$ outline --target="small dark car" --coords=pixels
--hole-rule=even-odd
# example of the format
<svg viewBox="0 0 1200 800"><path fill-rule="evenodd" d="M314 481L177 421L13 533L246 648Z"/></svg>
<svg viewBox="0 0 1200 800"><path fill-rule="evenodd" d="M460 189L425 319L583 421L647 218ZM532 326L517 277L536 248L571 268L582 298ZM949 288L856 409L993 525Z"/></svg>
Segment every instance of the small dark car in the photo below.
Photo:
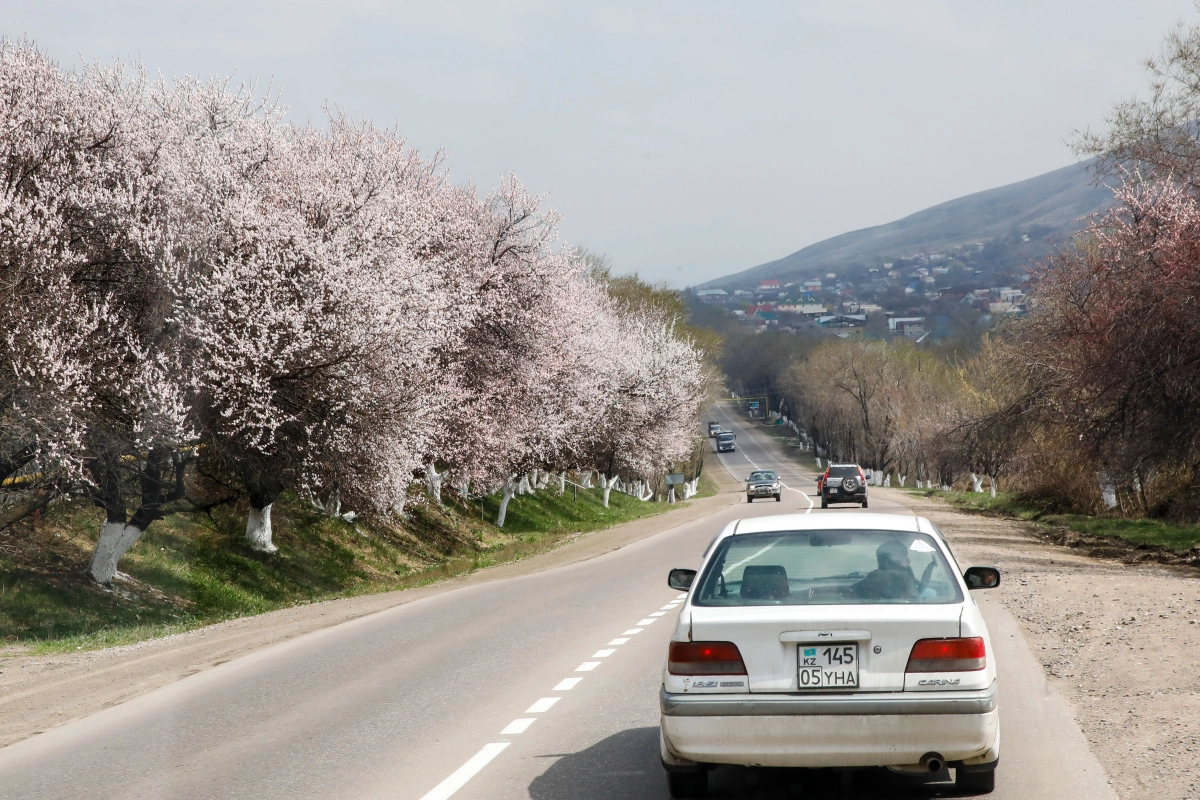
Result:
<svg viewBox="0 0 1200 800"><path fill-rule="evenodd" d="M710 438L715 436L721 431L721 427L720 423L713 421L708 421L708 435Z"/></svg>
<svg viewBox="0 0 1200 800"><path fill-rule="evenodd" d="M828 508L831 503L851 503L868 508L867 483L863 470L856 464L839 464L830 466L824 475L824 479L821 483L821 508Z"/></svg>

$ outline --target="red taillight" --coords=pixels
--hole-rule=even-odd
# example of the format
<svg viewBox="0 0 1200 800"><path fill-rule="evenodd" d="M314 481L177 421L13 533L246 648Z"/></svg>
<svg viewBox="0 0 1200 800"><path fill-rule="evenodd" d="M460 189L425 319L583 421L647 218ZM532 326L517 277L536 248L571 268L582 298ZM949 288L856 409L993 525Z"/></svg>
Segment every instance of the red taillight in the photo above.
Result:
<svg viewBox="0 0 1200 800"><path fill-rule="evenodd" d="M947 672L961 672L983 670L986 666L986 656L984 642L980 636L968 638L926 639L917 641L912 649L906 669L908 673Z"/></svg>
<svg viewBox="0 0 1200 800"><path fill-rule="evenodd" d="M684 675L746 674L746 669L738 648L732 642L671 642L669 651L668 670L671 674Z"/></svg>

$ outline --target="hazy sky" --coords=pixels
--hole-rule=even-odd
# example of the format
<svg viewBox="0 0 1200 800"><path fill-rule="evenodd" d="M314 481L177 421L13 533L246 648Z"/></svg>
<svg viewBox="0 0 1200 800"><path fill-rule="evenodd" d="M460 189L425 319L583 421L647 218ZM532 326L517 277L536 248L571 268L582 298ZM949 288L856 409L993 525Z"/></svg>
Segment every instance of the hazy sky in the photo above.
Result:
<svg viewBox="0 0 1200 800"><path fill-rule="evenodd" d="M0 36L30 38L64 64L133 55L164 74L234 74L278 86L293 118L318 120L325 101L399 129L424 152L445 148L454 179L488 188L509 169L564 213L564 239L610 255L615 269L686 286L770 260L840 232L886 222L944 200L1022 179L1071 163L1066 143L1072 129L1098 123L1112 102L1142 90L1141 60L1157 51L1164 33L1177 21L1200 21L1191 0L820 0L788 2L446 2L300 2L0 1Z"/></svg>

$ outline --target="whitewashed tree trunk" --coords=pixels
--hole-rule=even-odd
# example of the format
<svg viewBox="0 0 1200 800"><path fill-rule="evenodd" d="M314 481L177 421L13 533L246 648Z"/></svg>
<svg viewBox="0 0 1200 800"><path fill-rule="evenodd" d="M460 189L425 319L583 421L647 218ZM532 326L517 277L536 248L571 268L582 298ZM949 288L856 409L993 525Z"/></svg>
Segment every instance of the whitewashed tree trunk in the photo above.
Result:
<svg viewBox="0 0 1200 800"><path fill-rule="evenodd" d="M271 516L272 502L261 509L250 506L246 527L245 535L246 541L253 550L266 553L276 553L278 549L273 543L272 538L273 534Z"/></svg>
<svg viewBox="0 0 1200 800"><path fill-rule="evenodd" d="M589 489L593 488L592 483L592 470L586 470L581 475L580 486L585 489Z"/></svg>
<svg viewBox="0 0 1200 800"><path fill-rule="evenodd" d="M1102 501L1106 509L1110 509L1115 508L1118 504L1115 485L1107 480L1102 476L1100 480L1100 485L1102 496Z"/></svg>
<svg viewBox="0 0 1200 800"><path fill-rule="evenodd" d="M116 575L119 560L138 540L145 531L136 526L123 523L106 521L102 526L98 542L88 569L88 575L99 584L109 586Z"/></svg>
<svg viewBox="0 0 1200 800"><path fill-rule="evenodd" d="M603 507L608 508L610 500L610 494L613 488L616 479L611 479L601 473L599 477L600 485L602 489L602 501Z"/></svg>
<svg viewBox="0 0 1200 800"><path fill-rule="evenodd" d="M547 488L552 474L548 471L542 471L534 488L539 491Z"/></svg>
<svg viewBox="0 0 1200 800"><path fill-rule="evenodd" d="M823 469L822 468L822 462L820 457L816 457L815 459L816 463L816 468L819 470Z"/></svg>
<svg viewBox="0 0 1200 800"><path fill-rule="evenodd" d="M889 475L885 475L882 486L886 488L890 488L890 473Z"/></svg>
<svg viewBox="0 0 1200 800"><path fill-rule="evenodd" d="M558 474L558 484L557 493L559 496L563 496L565 492L566 480L566 473L567 472L563 471Z"/></svg>
<svg viewBox="0 0 1200 800"><path fill-rule="evenodd" d="M668 489L668 493L667 502L669 504L675 502L675 496L674 487L672 486Z"/></svg>
<svg viewBox="0 0 1200 800"><path fill-rule="evenodd" d="M516 494L523 495L531 493L531 491L527 475L523 474L520 478L516 488Z"/></svg>
<svg viewBox="0 0 1200 800"><path fill-rule="evenodd" d="M990 495L993 499L997 496L997 486L998 480L997 476L993 475L989 475L989 485Z"/></svg>
<svg viewBox="0 0 1200 800"><path fill-rule="evenodd" d="M424 467L427 490L429 494L435 501L438 505L442 505L441 493L441 489L445 473L438 473L434 463L430 462Z"/></svg>
<svg viewBox="0 0 1200 800"><path fill-rule="evenodd" d="M497 527L503 528L505 522L507 509L510 502L517 490L519 484L513 476L506 481L503 487L503 493L498 512L497 522L496 523Z"/></svg>
<svg viewBox="0 0 1200 800"><path fill-rule="evenodd" d="M983 477L977 476L974 472L970 473L972 481L974 493L983 493L982 484Z"/></svg>
<svg viewBox="0 0 1200 800"><path fill-rule="evenodd" d="M907 476L905 475L898 475L898 483L899 487L904 488Z"/></svg>
<svg viewBox="0 0 1200 800"><path fill-rule="evenodd" d="M536 491L540 480L541 474L540 469L535 468L530 472L529 483L532 491Z"/></svg>

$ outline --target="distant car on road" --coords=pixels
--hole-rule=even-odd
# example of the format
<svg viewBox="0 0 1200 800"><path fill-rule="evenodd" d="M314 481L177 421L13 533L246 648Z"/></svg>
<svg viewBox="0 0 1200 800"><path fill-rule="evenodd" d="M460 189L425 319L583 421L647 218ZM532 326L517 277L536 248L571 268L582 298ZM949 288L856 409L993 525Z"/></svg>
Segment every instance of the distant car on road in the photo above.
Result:
<svg viewBox="0 0 1200 800"><path fill-rule="evenodd" d="M722 431L716 435L716 444L717 452L733 452L736 448L735 442L736 436L732 432Z"/></svg>
<svg viewBox="0 0 1200 800"><path fill-rule="evenodd" d="M970 567L962 575L940 531L925 518L871 513L831 515L778 515L732 521L706 551L699 570L672 569L667 584L688 593L674 630L660 690L660 752L672 798L704 796L709 770L718 765L851 769L884 767L898 774L945 781L954 767L957 792L973 795L992 792L1000 753L996 663L986 624L968 590L998 587L1001 573L993 567Z"/></svg>
<svg viewBox="0 0 1200 800"><path fill-rule="evenodd" d="M757 498L774 498L778 503L781 499L781 483L776 473L768 470L759 470L751 473L747 481L747 503L752 502Z"/></svg>
<svg viewBox="0 0 1200 800"><path fill-rule="evenodd" d="M853 503L864 508L868 508L867 483L864 471L856 464L831 464L818 483L822 508L828 508L831 503Z"/></svg>
<svg viewBox="0 0 1200 800"><path fill-rule="evenodd" d="M708 421L708 435L710 438L715 436L721 431L721 427L720 423L713 421Z"/></svg>

